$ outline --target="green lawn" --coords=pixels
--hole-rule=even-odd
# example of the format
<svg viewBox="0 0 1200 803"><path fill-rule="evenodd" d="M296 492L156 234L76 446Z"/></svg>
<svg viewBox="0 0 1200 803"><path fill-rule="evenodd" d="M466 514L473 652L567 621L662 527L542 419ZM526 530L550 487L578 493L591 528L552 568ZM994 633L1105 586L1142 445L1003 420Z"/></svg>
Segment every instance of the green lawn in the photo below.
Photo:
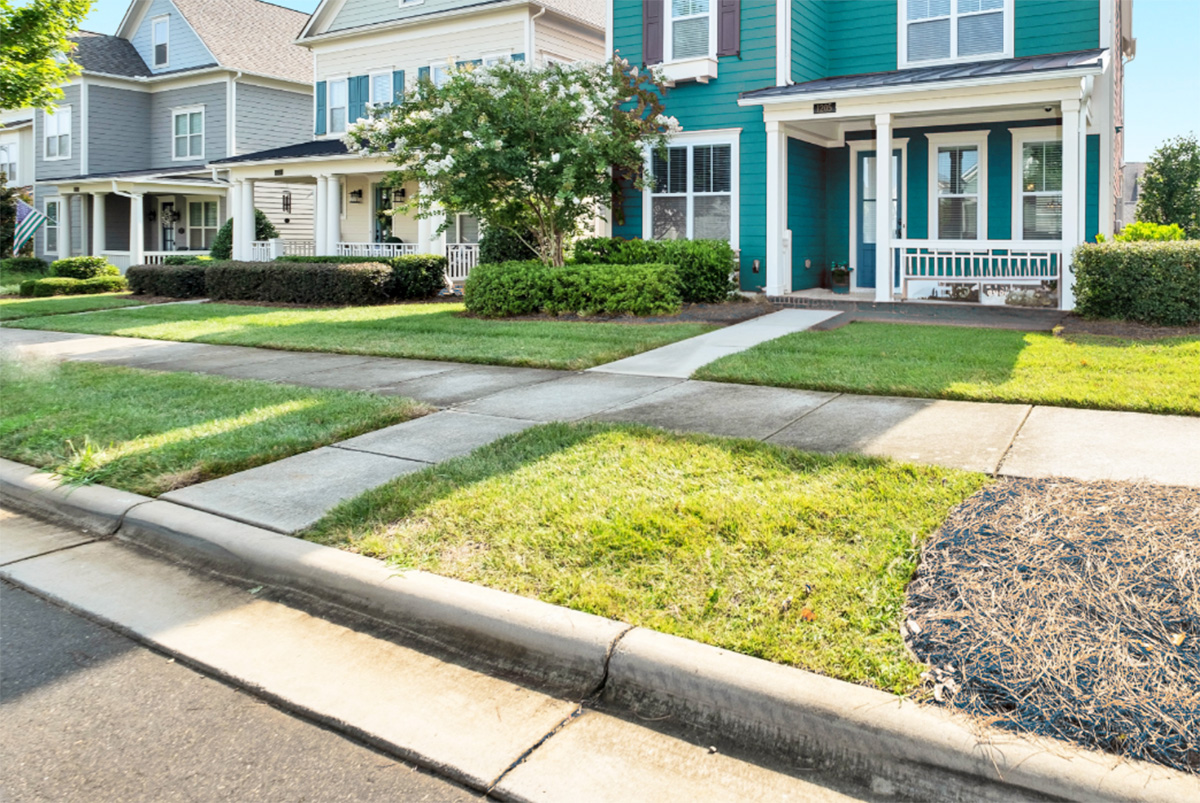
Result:
<svg viewBox="0 0 1200 803"><path fill-rule="evenodd" d="M1021 402L1073 407L1200 415L1200 337L1179 337L1148 341L1085 335L1058 337L1048 334L941 326L858 322L829 332L801 332L763 343L747 351L723 358L696 371L696 379L858 393L1001 402Z"/></svg>
<svg viewBox="0 0 1200 803"><path fill-rule="evenodd" d="M124 307L146 303L126 293L114 294L63 296L44 298L0 298L0 321Z"/></svg>
<svg viewBox="0 0 1200 803"><path fill-rule="evenodd" d="M219 304L177 305L96 314L68 319L24 319L16 325L27 328L286 349L564 369L581 369L608 362L710 331L712 326L691 323L639 325L556 321L496 321L462 317L463 304L416 304L326 309L292 309Z"/></svg>
<svg viewBox="0 0 1200 803"><path fill-rule="evenodd" d="M428 408L406 399L351 392L310 389L244 380L232 380L184 373L172 374L80 363L31 363L0 359L0 456L60 473L69 481L98 483L150 495L250 468L424 414Z"/></svg>
<svg viewBox="0 0 1200 803"><path fill-rule="evenodd" d="M26 280L46 278L48 274L39 272L6 271L0 268L0 295L16 294L19 290L20 284Z"/></svg>
<svg viewBox="0 0 1200 803"><path fill-rule="evenodd" d="M341 505L304 537L435 573L474 582L899 693L915 688L922 668L907 657L898 630L905 589L914 572L919 545L955 506L988 482L984 475L849 456L821 456L749 441L678 435L637 427L594 424L549 424L500 440L469 455L405 477Z"/></svg>

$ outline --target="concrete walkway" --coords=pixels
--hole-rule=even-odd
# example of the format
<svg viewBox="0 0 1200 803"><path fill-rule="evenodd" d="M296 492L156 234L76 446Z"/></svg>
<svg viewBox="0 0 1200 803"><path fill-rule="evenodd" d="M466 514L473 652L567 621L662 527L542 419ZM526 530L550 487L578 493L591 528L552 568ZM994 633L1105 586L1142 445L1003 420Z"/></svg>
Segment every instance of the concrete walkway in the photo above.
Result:
<svg viewBox="0 0 1200 803"><path fill-rule="evenodd" d="M538 423L583 420L639 423L673 430L752 439L819 452L850 452L1011 476L1131 480L1200 487L1200 418L1004 404L867 396L693 381L675 377L616 374L602 371L568 372L182 343L0 328L0 352L63 360L81 360L167 371L188 371L309 386L356 389L415 398L444 409L438 413L234 475L167 493L164 499L280 532L295 532L312 524L338 503L404 474L422 469Z"/></svg>

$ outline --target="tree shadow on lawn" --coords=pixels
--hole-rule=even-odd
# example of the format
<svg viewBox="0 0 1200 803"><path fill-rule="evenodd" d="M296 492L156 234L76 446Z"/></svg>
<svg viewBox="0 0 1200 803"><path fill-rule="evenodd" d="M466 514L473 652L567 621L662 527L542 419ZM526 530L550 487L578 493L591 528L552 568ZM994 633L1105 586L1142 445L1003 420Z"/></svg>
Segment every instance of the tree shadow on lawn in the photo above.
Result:
<svg viewBox="0 0 1200 803"><path fill-rule="evenodd" d="M302 537L382 558L398 566L433 572L888 690L914 689L921 668L906 656L898 631L904 589L913 575L918 546L952 508L988 481L981 475L848 455L824 456L750 441L683 435L629 425L556 423L540 426L497 441L470 454L399 479L339 506Z"/></svg>

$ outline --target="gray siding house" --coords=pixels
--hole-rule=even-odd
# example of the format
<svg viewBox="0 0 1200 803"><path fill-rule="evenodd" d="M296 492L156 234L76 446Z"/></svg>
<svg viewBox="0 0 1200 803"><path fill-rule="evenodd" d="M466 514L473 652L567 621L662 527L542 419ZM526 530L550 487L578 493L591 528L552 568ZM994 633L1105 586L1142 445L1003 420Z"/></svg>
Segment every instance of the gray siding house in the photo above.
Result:
<svg viewBox="0 0 1200 803"><path fill-rule="evenodd" d="M53 112L37 110L31 114L35 203L52 221L36 236L36 253L44 259L100 253L120 267L161 260L174 251L207 251L220 225L228 218L228 172L208 166L213 162L294 142L310 128L313 111L313 70L311 53L293 44L309 17L260 0L133 0L115 36L80 31L73 56L83 73L64 87L64 97ZM312 230L312 193L303 188L276 187L254 201L282 230Z"/></svg>

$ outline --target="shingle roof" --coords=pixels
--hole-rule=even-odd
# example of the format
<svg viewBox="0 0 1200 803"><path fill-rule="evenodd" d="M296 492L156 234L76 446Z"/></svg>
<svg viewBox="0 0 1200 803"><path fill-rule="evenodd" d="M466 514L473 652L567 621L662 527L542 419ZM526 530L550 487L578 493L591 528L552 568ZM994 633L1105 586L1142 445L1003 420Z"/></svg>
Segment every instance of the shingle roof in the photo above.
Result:
<svg viewBox="0 0 1200 803"><path fill-rule="evenodd" d="M346 156L349 152L343 141L339 139L326 139L309 141L296 144L227 158L210 162L215 165L317 157Z"/></svg>
<svg viewBox="0 0 1200 803"><path fill-rule="evenodd" d="M310 84L313 79L312 57L310 51L292 44L309 18L306 14L258 0L174 0L174 4L217 59L221 66Z"/></svg>
<svg viewBox="0 0 1200 803"><path fill-rule="evenodd" d="M1099 66L1105 49L1094 49L1085 51L961 64L911 68L903 70L826 78L780 87L775 87L743 93L741 98L757 100L821 94L858 89L880 89L976 78L995 78L999 80L1021 74L1048 73L1082 67Z"/></svg>
<svg viewBox="0 0 1200 803"><path fill-rule="evenodd" d="M86 71L132 77L149 77L151 72L138 54L132 43L123 38L86 31L80 31L70 39L78 44L71 58Z"/></svg>

